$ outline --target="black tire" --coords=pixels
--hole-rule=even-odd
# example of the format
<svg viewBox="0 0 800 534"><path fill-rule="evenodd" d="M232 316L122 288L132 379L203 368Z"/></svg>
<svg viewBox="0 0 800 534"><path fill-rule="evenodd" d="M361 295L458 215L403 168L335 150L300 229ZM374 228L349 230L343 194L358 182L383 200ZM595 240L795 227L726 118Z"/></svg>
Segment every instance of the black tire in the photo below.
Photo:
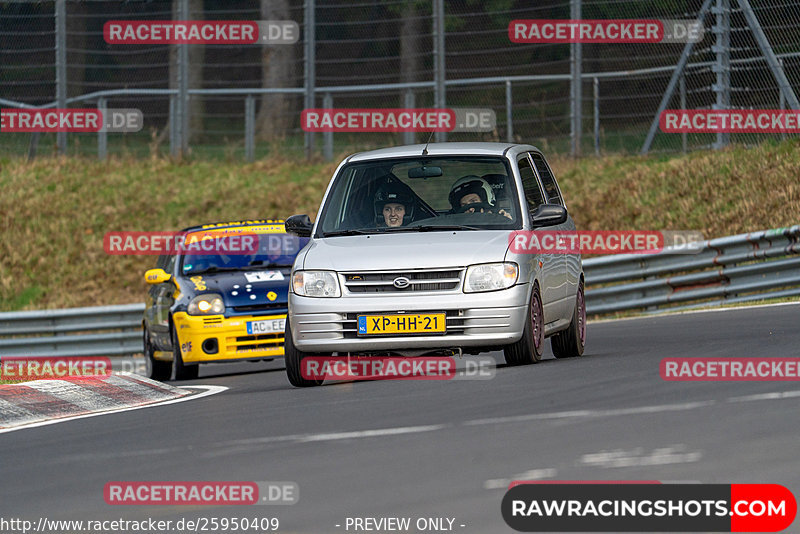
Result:
<svg viewBox="0 0 800 534"><path fill-rule="evenodd" d="M322 385L323 379L316 380L303 378L301 371L303 359L309 354L299 350L295 347L288 318L287 318L284 337L284 354L287 377L291 385L298 387L312 387Z"/></svg>
<svg viewBox="0 0 800 534"><path fill-rule="evenodd" d="M173 326L172 333L173 359L175 374L175 380L190 380L198 378L199 368L199 364L189 365L184 364L180 347L176 332Z"/></svg>
<svg viewBox="0 0 800 534"><path fill-rule="evenodd" d="M161 381L169 380L172 372L172 362L157 360L154 357L154 348L150 340L149 332L143 326L143 349L146 367L145 376L154 380Z"/></svg>
<svg viewBox="0 0 800 534"><path fill-rule="evenodd" d="M535 363L541 360L544 342L544 320L542 303L538 285L531 292L531 301L527 309L524 331L520 340L504 348L504 356L508 365L513 366Z"/></svg>
<svg viewBox="0 0 800 534"><path fill-rule="evenodd" d="M553 353L556 358L560 358L577 357L582 355L584 351L586 336L586 314L584 290L584 284L581 280L577 293L575 306L571 322L569 326L566 330L559 332L551 337L551 345Z"/></svg>

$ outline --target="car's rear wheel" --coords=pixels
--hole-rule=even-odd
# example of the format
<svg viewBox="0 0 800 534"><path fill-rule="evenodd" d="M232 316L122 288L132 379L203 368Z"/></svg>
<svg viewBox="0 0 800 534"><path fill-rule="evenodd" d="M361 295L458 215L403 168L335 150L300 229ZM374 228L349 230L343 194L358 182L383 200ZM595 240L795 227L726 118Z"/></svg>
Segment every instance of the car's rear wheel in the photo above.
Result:
<svg viewBox="0 0 800 534"><path fill-rule="evenodd" d="M294 344L288 317L285 325L284 342L284 352L287 377L290 383L296 387L309 387L318 386L323 383L323 379L307 379L303 377L301 371L304 358L308 356L308 353L298 350Z"/></svg>
<svg viewBox="0 0 800 534"><path fill-rule="evenodd" d="M582 355L584 351L586 336L586 314L584 290L584 284L581 280L577 293L575 306L571 322L567 329L554 335L551 339L551 345L555 358L577 357Z"/></svg>
<svg viewBox="0 0 800 534"><path fill-rule="evenodd" d="M143 349L145 360L145 376L152 379L160 381L169 380L172 369L172 363L167 361L155 360L154 355L155 349L152 344L148 330L143 326Z"/></svg>
<svg viewBox="0 0 800 534"><path fill-rule="evenodd" d="M504 348L504 356L507 364L512 366L528 364L537 362L541 360L544 342L544 325L543 308L538 285L536 285L532 291L530 303L528 307L522 338L515 343Z"/></svg>
<svg viewBox="0 0 800 534"><path fill-rule="evenodd" d="M175 330L173 327L172 332L173 358L175 373L175 380L189 380L198 378L199 368L199 364L187 365L183 362L182 354L178 338Z"/></svg>

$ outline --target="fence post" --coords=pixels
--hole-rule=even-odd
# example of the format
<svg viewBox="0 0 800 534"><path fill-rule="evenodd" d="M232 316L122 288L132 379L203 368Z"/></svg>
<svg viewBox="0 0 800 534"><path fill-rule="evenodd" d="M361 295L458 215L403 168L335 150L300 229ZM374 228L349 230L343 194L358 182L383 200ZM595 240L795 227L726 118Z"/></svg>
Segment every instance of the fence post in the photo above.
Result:
<svg viewBox="0 0 800 534"><path fill-rule="evenodd" d="M405 91L404 96L404 109L411 109L415 107L415 95L412 89L409 88ZM407 130L403 132L403 144L408 145L413 144L415 140L415 132Z"/></svg>
<svg viewBox="0 0 800 534"><path fill-rule="evenodd" d="M100 97L98 100L98 107L101 113L103 119L103 123L98 131L98 159L103 160L107 159L107 137L106 122L107 118L106 114L107 106L107 102L105 97Z"/></svg>
<svg viewBox="0 0 800 534"><path fill-rule="evenodd" d="M247 161L250 162L254 161L255 135L255 99L252 94L247 94L245 101L245 156Z"/></svg>
<svg viewBox="0 0 800 534"><path fill-rule="evenodd" d="M445 45L444 12L444 0L433 0L433 25L434 53L435 107L441 109L446 108L445 83ZM443 142L447 140L446 132L440 131L436 131L435 136L435 142Z"/></svg>
<svg viewBox="0 0 800 534"><path fill-rule="evenodd" d="M571 43L570 48L571 97L570 99L571 107L570 151L573 157L580 156L581 152L582 101L582 81L581 77L582 69L582 49L580 43ZM581 19L581 0L570 0L570 19L577 20Z"/></svg>
<svg viewBox="0 0 800 534"><path fill-rule="evenodd" d="M786 106L785 97L783 90L779 87L779 109L785 110ZM784 62L782 58L780 57L779 62L780 69L783 73L784 69ZM781 134L781 140L784 141L787 139L787 134L784 130Z"/></svg>
<svg viewBox="0 0 800 534"><path fill-rule="evenodd" d="M323 154L325 161L333 161L333 145L334 137L333 131L328 131L323 133ZM328 109L332 109L334 104L333 102L333 98L330 92L325 92L323 100L323 108Z"/></svg>
<svg viewBox="0 0 800 534"><path fill-rule="evenodd" d="M311 109L315 107L315 0L304 0L304 16L305 20L304 29L305 60L304 65L304 81L305 97L304 105L305 109ZM306 159L311 158L314 150L314 132L306 132L304 136L304 149Z"/></svg>
<svg viewBox="0 0 800 534"><path fill-rule="evenodd" d="M55 0L55 43L56 93L57 107L61 109L66 108L67 88L67 69L66 46L67 42L66 31L66 0ZM67 132L57 132L57 149L60 154L65 154L67 147Z"/></svg>
<svg viewBox="0 0 800 534"><path fill-rule="evenodd" d="M680 76L679 83L680 109L685 110L687 105L686 98L686 87L685 74ZM685 131L681 133L682 145L682 152L685 153L687 152L688 144L688 135Z"/></svg>
<svg viewBox="0 0 800 534"><path fill-rule="evenodd" d="M712 69L716 74L716 83L712 86L716 96L714 109L721 110L730 109L730 96L731 92L730 81L730 7L729 0L716 0L716 4L712 11L716 16L712 31L716 36L715 44L711 47L717 56ZM730 132L717 132L714 148L719 149L730 144Z"/></svg>
<svg viewBox="0 0 800 534"><path fill-rule="evenodd" d="M179 136L177 122L177 95L170 95L169 100L169 112L168 125L169 131L170 155L174 158L178 156L179 150L178 142Z"/></svg>
<svg viewBox="0 0 800 534"><path fill-rule="evenodd" d="M595 76L593 79L593 121L594 143L594 149L596 157L600 155L600 140L599 97L599 79Z"/></svg>
<svg viewBox="0 0 800 534"><path fill-rule="evenodd" d="M41 132L35 132L31 134L31 138L28 149L28 160L29 162L35 159L38 147L39 140L40 138Z"/></svg>
<svg viewBox="0 0 800 534"><path fill-rule="evenodd" d="M181 158L188 156L189 138L189 125L188 82L189 67L188 62L188 44L178 44L177 57L178 97L177 114L176 121L178 128L178 134L177 138L179 147L178 152ZM180 20L189 20L189 13L188 0L179 0L178 11Z"/></svg>
<svg viewBox="0 0 800 534"><path fill-rule="evenodd" d="M512 108L513 104L512 99L512 85L511 80L506 80L505 85L506 114L507 134L507 143L514 143L513 131L513 127Z"/></svg>

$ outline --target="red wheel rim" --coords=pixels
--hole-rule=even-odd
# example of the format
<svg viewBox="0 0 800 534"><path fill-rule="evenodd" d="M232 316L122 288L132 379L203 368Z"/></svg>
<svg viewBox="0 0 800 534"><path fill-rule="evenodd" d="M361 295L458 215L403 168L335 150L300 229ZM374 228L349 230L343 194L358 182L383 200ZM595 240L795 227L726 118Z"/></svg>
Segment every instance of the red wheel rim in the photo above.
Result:
<svg viewBox="0 0 800 534"><path fill-rule="evenodd" d="M538 292L534 292L532 297L531 310L531 324L534 346L537 352L538 353L543 341L543 330L542 326L543 316L541 302Z"/></svg>
<svg viewBox="0 0 800 534"><path fill-rule="evenodd" d="M584 294L583 284L580 284L577 298L578 314L577 312L578 325L578 330L581 346L585 345L586 329L586 312Z"/></svg>

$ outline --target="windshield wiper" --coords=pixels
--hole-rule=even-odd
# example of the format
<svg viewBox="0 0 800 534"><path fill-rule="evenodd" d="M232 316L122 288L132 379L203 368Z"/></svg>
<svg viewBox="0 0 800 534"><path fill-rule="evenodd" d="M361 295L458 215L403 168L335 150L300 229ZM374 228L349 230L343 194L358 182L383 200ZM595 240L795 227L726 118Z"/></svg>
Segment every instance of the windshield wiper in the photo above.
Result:
<svg viewBox="0 0 800 534"><path fill-rule="evenodd" d="M287 264L283 263L272 262L267 260L252 260L246 267L242 267L242 269L263 268L289 267L292 267L292 263Z"/></svg>
<svg viewBox="0 0 800 534"><path fill-rule="evenodd" d="M352 229L347 230L343 230L331 232L324 233L323 237L345 236L358 235L369 235L375 232L370 232L362 230Z"/></svg>
<svg viewBox="0 0 800 534"><path fill-rule="evenodd" d="M228 272L237 271L241 270L241 267L227 267L211 266L207 268L199 270L192 270L183 274L200 274L209 273Z"/></svg>

